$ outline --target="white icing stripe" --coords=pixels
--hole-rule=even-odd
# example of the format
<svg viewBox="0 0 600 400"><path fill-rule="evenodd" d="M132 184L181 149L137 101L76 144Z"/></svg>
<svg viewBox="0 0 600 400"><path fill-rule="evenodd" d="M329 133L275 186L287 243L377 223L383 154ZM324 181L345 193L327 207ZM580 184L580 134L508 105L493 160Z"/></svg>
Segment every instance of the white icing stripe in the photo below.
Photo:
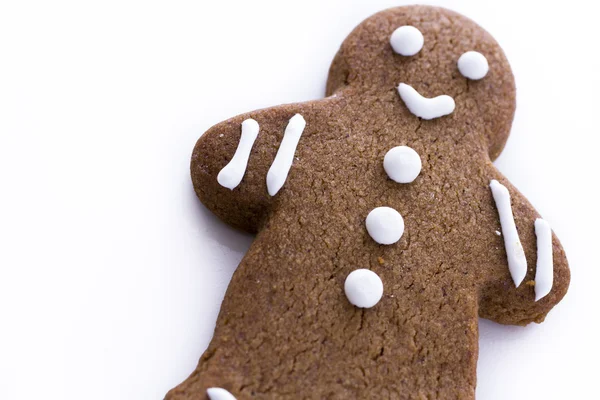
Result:
<svg viewBox="0 0 600 400"><path fill-rule="evenodd" d="M207 390L207 394L210 400L236 400L236 398L230 393L226 390L221 388L208 388Z"/></svg>
<svg viewBox="0 0 600 400"><path fill-rule="evenodd" d="M549 224L545 220L538 218L535 222L535 231L537 239L537 260L535 280L535 302L546 296L551 290L553 283L553 265L552 242L552 232Z"/></svg>
<svg viewBox="0 0 600 400"><path fill-rule="evenodd" d="M223 186L232 190L239 185L242 180L246 170L248 161L252 147L257 137L259 130L259 125L254 119L247 119L241 123L242 131L238 146L234 155L230 162L220 171L217 177L218 183Z"/></svg>
<svg viewBox="0 0 600 400"><path fill-rule="evenodd" d="M455 103L453 98L447 95L441 95L434 98L426 98L419 93L412 87L404 83L400 83L398 90L400 96L410 111L415 115L423 119L428 120L444 116L453 112L455 107Z"/></svg>
<svg viewBox="0 0 600 400"><path fill-rule="evenodd" d="M507 256L509 269L516 287L518 287L526 276L527 268L527 263L524 251L520 240L518 234L514 220L511 204L510 195L508 189L496 180L491 180L490 187L498 210Z"/></svg>
<svg viewBox="0 0 600 400"><path fill-rule="evenodd" d="M286 180L293 161L295 151L307 122L300 114L296 114L290 119L285 131L284 136L281 143L275 158L267 174L266 180L268 192L270 196L275 196L284 184Z"/></svg>

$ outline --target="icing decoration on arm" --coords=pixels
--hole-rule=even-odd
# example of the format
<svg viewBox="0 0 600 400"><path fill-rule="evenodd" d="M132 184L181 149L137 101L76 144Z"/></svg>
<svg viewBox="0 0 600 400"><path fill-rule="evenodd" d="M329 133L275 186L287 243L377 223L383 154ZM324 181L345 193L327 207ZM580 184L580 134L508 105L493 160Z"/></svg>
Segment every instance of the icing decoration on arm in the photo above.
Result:
<svg viewBox="0 0 600 400"><path fill-rule="evenodd" d="M453 112L455 107L455 103L453 98L447 95L441 95L434 98L426 98L419 93L412 87L404 83L400 83L398 90L400 96L410 111L415 115L423 119L428 120L444 116Z"/></svg>
<svg viewBox="0 0 600 400"><path fill-rule="evenodd" d="M208 388L207 390L207 394L210 400L236 400L236 399L231 393L224 389L220 388Z"/></svg>
<svg viewBox="0 0 600 400"><path fill-rule="evenodd" d="M535 281L535 302L546 296L551 290L553 283L553 264L552 241L552 232L548 222L538 217L535 222L535 231L537 239L537 259Z"/></svg>
<svg viewBox="0 0 600 400"><path fill-rule="evenodd" d="M404 231L404 220L400 213L394 209L389 207L377 207L369 213L366 219L366 228L369 234L375 242L385 245L393 244L399 241Z"/></svg>
<svg viewBox="0 0 600 400"><path fill-rule="evenodd" d="M344 287L345 293L350 303L360 308L370 308L376 305L382 297L383 293L383 284L381 278L374 272L367 269L357 269L349 274L345 281Z"/></svg>
<svg viewBox="0 0 600 400"><path fill-rule="evenodd" d="M396 29L392 34L390 38L390 43L394 51L399 54L405 56L412 56L418 53L422 49L424 42L424 38L421 32L415 27L406 25L408 26L402 26Z"/></svg>
<svg viewBox="0 0 600 400"><path fill-rule="evenodd" d="M468 51L463 54L459 58L457 63L460 73L465 77L472 80L478 80L483 78L488 73L489 67L486 57L482 54L478 52L474 51Z"/></svg>
<svg viewBox="0 0 600 400"><path fill-rule="evenodd" d="M384 158L384 168L388 176L397 183L410 183L414 181L420 173L422 166L421 160L417 152L412 148L405 146L397 146L387 152Z"/></svg>
<svg viewBox="0 0 600 400"><path fill-rule="evenodd" d="M231 160L219 173L217 177L218 183L223 186L232 190L239 185L242 180L246 170L248 161L252 147L257 137L259 130L259 125L254 119L247 119L242 122L241 126L242 131L239 143L235 153Z"/></svg>
<svg viewBox="0 0 600 400"><path fill-rule="evenodd" d="M290 120L285 130L283 138L275 158L267 174L267 188L270 196L275 196L284 184L286 180L293 161L295 151L306 124L306 122L300 114L295 114Z"/></svg>
<svg viewBox="0 0 600 400"><path fill-rule="evenodd" d="M525 277L527 270L527 263L524 251L520 240L518 234L514 220L511 204L510 195L508 189L496 180L492 180L490 184L491 191L496 204L499 215L501 227L506 249L508 264L511 275L516 287L519 286Z"/></svg>

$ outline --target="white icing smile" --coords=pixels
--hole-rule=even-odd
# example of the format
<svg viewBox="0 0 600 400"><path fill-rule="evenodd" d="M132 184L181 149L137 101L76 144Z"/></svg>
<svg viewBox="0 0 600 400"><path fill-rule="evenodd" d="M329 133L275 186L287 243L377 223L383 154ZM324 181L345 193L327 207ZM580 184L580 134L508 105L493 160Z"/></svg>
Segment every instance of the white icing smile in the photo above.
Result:
<svg viewBox="0 0 600 400"><path fill-rule="evenodd" d="M437 118L447 115L453 112L455 107L455 103L453 98L447 95L442 95L432 98L426 98L419 93L412 87L404 83L400 83L398 90L400 96L410 111L416 116L426 120Z"/></svg>

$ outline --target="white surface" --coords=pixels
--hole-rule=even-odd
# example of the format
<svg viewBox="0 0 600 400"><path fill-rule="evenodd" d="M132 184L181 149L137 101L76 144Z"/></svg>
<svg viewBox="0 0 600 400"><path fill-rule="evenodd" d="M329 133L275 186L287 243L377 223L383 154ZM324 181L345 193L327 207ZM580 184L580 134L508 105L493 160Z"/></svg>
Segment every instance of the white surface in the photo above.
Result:
<svg viewBox="0 0 600 400"><path fill-rule="evenodd" d="M241 130L241 134L238 146L232 158L226 166L222 168L217 177L219 184L232 190L239 185L242 180L246 170L252 147L259 133L259 125L254 119L248 119L243 121L240 128Z"/></svg>
<svg viewBox="0 0 600 400"><path fill-rule="evenodd" d="M546 296L551 291L553 284L554 267L553 266L553 257L552 234L551 228L547 221L539 218L534 223L537 240L537 255L535 281L535 300L537 301Z"/></svg>
<svg viewBox="0 0 600 400"><path fill-rule="evenodd" d="M413 149L407 146L396 146L388 151L384 157L383 165L388 177L398 183L409 183L414 181L418 176L422 167L421 159L417 152Z"/></svg>
<svg viewBox="0 0 600 400"><path fill-rule="evenodd" d="M369 14L402 2L346 0L290 2L260 0L231 2L110 0L102 2L8 0L0 3L0 398L14 400L156 400L191 372L209 341L226 285L252 238L226 227L198 203L192 191L188 170L190 153L198 136L213 124L233 115L271 105L322 97L330 60L347 33ZM500 41L514 69L518 87L518 109L510 140L496 165L531 200L561 239L573 268L570 292L541 325L510 327L481 322L477 400L588 399L597 396L598 331L594 317L600 304L596 288L600 273L597 249L599 219L597 194L599 128L600 54L595 48L600 29L592 2L574 0L559 6L519 1L472 1L446 1L442 3L476 20Z"/></svg>
<svg viewBox="0 0 600 400"><path fill-rule="evenodd" d="M395 52L404 56L412 56L418 53L422 49L424 42L423 34L416 28L412 26L401 26L393 32L390 38L390 43Z"/></svg>
<svg viewBox="0 0 600 400"><path fill-rule="evenodd" d="M392 208L384 206L385 207L378 207L370 211L366 218L365 223L367 231L373 240L378 243L384 245L390 245L396 243L401 237L404 232L404 222L403 218L399 212Z"/></svg>
<svg viewBox="0 0 600 400"><path fill-rule="evenodd" d="M488 73L489 67L486 57L482 54L478 52L474 51L467 51L460 56L458 60L457 65L460 73L465 77L472 80L478 80L483 78Z"/></svg>
<svg viewBox="0 0 600 400"><path fill-rule="evenodd" d="M527 262L524 250L519 237L515 222L511 205L511 196L509 190L503 185L496 180L492 180L489 185L495 202L501 226L501 231L504 241L507 258L507 263L515 286L519 287L526 275L527 271Z"/></svg>
<svg viewBox="0 0 600 400"><path fill-rule="evenodd" d="M344 286L344 290L349 302L359 308L370 308L376 305L382 297L384 288L381 278L374 272L367 269L358 269L351 272L346 278Z"/></svg>
<svg viewBox="0 0 600 400"><path fill-rule="evenodd" d="M445 116L453 112L455 107L454 99L448 95L442 94L432 98L426 98L410 85L401 82L398 87L398 93L410 111L415 115L425 120L429 120Z"/></svg>
<svg viewBox="0 0 600 400"><path fill-rule="evenodd" d="M285 183L289 172L294 160L294 156L296 148L301 138L306 122L302 115L296 113L289 121L284 132L284 136L282 140L272 164L269 169L266 178L266 184L269 195L275 196Z"/></svg>

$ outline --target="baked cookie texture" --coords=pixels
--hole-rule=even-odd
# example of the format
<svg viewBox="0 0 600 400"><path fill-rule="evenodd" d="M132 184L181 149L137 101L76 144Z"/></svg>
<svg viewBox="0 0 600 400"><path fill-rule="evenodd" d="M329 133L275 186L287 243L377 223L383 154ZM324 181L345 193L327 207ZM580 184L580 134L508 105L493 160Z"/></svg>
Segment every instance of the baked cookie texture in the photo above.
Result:
<svg viewBox="0 0 600 400"><path fill-rule="evenodd" d="M191 171L194 188L200 200L227 224L258 235L235 272L224 298L212 340L191 376L167 394L166 400L208 399L207 388L222 387L238 399L475 399L479 316L504 324L540 323L565 294L571 279L565 254L555 235L552 242L554 271L552 291L542 299L534 302L534 287L524 282L534 280L536 263L535 208L491 165L507 141L515 109L515 83L508 61L496 41L473 21L446 9L424 6L409 6L385 10L363 21L345 40L330 66L326 99L264 109L241 115L213 126L198 141L192 154ZM489 185L495 179L509 189L515 221L528 264L526 279L518 288L511 279L496 206ZM275 196L268 195L265 177L275 157L289 119L299 113L307 121L285 184ZM250 117L261 125L241 184L231 191L216 181L220 170L231 160L240 139L242 122ZM383 280L384 295L375 307L355 308L344 295L344 279L359 267L375 272ZM447 94L457 102L453 113L440 118L424 121L411 113L396 91L400 81L410 85L427 98ZM389 206L403 214L405 231L399 242L387 246L376 243L365 230L365 217L378 206ZM382 163L387 150L400 145L410 146L422 157L422 171L413 183L399 184L388 178ZM390 34L404 24L418 28L425 38L422 50L411 58L399 55L390 47ZM490 70L481 80L468 80L458 72L457 59L471 49L484 54Z"/></svg>

